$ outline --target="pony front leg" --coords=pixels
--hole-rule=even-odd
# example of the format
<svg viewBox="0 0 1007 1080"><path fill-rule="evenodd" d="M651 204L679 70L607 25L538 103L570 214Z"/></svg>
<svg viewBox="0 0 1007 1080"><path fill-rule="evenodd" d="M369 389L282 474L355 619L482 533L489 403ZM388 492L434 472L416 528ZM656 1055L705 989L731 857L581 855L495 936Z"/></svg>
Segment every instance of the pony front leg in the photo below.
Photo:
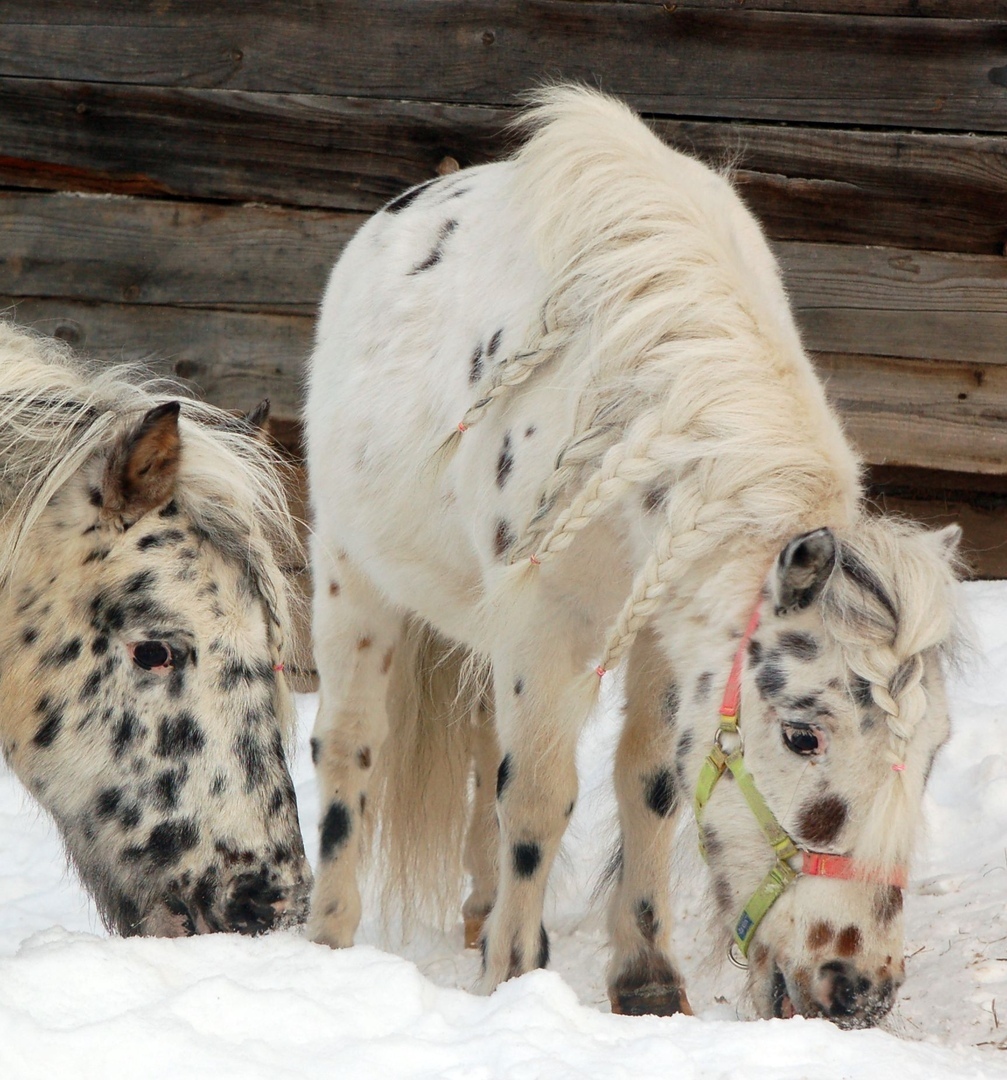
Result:
<svg viewBox="0 0 1007 1080"><path fill-rule="evenodd" d="M608 989L613 1012L636 1015L645 1014L667 1015L691 1011L676 967L669 954L672 919L669 889L671 848L681 796L680 783L681 770L673 767L678 731L678 689L659 649L655 634L649 629L640 633L631 651L628 664L626 717L616 757L614 779L619 811L621 847L618 876L609 912L609 928L613 951L608 974Z"/></svg>
<svg viewBox="0 0 1007 1080"><path fill-rule="evenodd" d="M308 927L311 939L335 947L351 946L361 912L357 872L361 843L361 825L374 764L387 732L386 698L392 659L402 633L402 620L381 598L372 585L342 556L324 572L322 559L316 557L313 620L315 651L320 680L320 702L311 744L318 779L321 811L319 856Z"/></svg>
<svg viewBox="0 0 1007 1080"><path fill-rule="evenodd" d="M503 662L494 656L495 696L502 756L497 773L497 811L499 830L497 895L482 940L484 969L480 990L489 993L502 981L548 963L549 941L541 919L546 883L577 795L575 752L578 735L592 702L587 701L569 657L539 642L536 659L510 658Z"/></svg>

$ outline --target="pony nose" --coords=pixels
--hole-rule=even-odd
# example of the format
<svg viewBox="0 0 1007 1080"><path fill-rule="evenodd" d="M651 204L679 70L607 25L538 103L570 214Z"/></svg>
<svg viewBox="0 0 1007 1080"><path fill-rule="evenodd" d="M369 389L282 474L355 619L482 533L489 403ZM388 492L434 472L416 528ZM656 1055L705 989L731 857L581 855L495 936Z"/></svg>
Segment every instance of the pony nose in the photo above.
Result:
<svg viewBox="0 0 1007 1080"><path fill-rule="evenodd" d="M891 1008L894 997L894 985L890 979L877 984L851 964L844 961L830 961L821 965L819 969L819 996L827 1015L841 1027L866 1027L875 1025Z"/></svg>
<svg viewBox="0 0 1007 1080"><path fill-rule="evenodd" d="M236 875L232 880L227 891L228 897L224 906L225 930L253 935L277 928L292 928L302 925L307 916L310 887L310 882L300 879L283 887L264 870Z"/></svg>

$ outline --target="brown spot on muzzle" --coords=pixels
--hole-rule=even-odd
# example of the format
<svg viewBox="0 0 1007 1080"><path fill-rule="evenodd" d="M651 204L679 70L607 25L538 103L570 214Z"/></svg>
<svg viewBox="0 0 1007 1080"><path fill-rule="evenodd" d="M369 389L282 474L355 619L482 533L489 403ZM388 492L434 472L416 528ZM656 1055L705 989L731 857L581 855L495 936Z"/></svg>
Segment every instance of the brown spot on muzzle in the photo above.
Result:
<svg viewBox="0 0 1007 1080"><path fill-rule="evenodd" d="M808 844L818 847L830 845L845 825L848 815L848 806L845 800L835 794L808 801L801 807L797 822L799 837Z"/></svg>
<svg viewBox="0 0 1007 1080"><path fill-rule="evenodd" d="M832 940L834 933L833 927L828 923L824 921L818 921L808 930L807 941L808 947L813 950L818 950L823 948Z"/></svg>
<svg viewBox="0 0 1007 1080"><path fill-rule="evenodd" d="M837 937L835 946L837 955L848 958L853 956L860 951L862 943L862 936L860 930L853 924L845 926Z"/></svg>

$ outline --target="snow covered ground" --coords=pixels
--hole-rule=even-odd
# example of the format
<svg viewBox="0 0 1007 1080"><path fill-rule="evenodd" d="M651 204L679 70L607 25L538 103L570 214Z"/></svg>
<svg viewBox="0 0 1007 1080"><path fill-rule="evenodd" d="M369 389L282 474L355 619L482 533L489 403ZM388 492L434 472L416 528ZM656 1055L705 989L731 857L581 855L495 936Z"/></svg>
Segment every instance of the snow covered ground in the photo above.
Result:
<svg viewBox="0 0 1007 1080"><path fill-rule="evenodd" d="M460 924L445 935L428 929L406 944L383 941L378 923L366 920L356 948L335 953L287 933L250 940L228 935L184 940L108 939L86 897L65 871L57 834L9 775L0 772L0 1080L42 1077L234 1077L443 1078L447 1080L506 1078L802 1078L894 1077L904 1080L1007 1075L1007 582L962 585L976 629L981 655L952 685L954 735L936 765L926 802L930 839L917 861L906 903L908 976L895 1012L883 1031L843 1032L824 1021L745 1021L738 972L711 956L701 914L706 908L694 860L683 856L678 944L696 1017L642 1018L611 1016L605 999L603 918L588 904L591 882L611 838L611 802L606 778L617 710L610 701L586 732L581 747L582 793L547 911L554 967L513 980L485 999L464 992L476 977L477 957L462 949ZM295 775L308 851L315 849L316 793L306 746L315 702L301 698L301 736Z"/></svg>

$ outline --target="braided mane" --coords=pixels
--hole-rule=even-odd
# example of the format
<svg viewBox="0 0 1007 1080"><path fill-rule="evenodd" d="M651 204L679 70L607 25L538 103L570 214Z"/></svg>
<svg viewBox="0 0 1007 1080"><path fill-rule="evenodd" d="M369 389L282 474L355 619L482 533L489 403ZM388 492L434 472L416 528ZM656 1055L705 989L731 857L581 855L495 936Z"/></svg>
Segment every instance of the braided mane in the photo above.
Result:
<svg viewBox="0 0 1007 1080"><path fill-rule="evenodd" d="M559 382L566 371L588 375L572 434L539 495L538 508L514 549L511 579L514 584L566 550L579 532L633 491L665 485L664 524L648 562L636 572L632 590L605 644L600 667L614 668L671 586L681 582L698 560L745 535L750 543L777 544L808 528L824 525L841 528L856 519L860 469L801 347L776 266L760 231L725 179L662 144L627 107L587 90L559 86L537 96L537 106L522 122L532 137L515 158L517 201L526 210L549 287L538 337L502 366L496 381L466 413L463 429L547 367Z"/></svg>
<svg viewBox="0 0 1007 1080"><path fill-rule="evenodd" d="M911 808L918 804L931 762L914 760L918 749L913 742L918 725L928 711L928 686L924 684L925 656L936 653L945 668L954 658L960 644L957 607L952 593L959 567L945 535L903 520L864 518L840 542L836 569L823 590L820 601L824 627L842 648L845 664L868 687L871 700L883 716L888 735L882 782L874 805L864 813L869 826L861 839L858 855L871 865L885 867L906 864L915 824Z"/></svg>

